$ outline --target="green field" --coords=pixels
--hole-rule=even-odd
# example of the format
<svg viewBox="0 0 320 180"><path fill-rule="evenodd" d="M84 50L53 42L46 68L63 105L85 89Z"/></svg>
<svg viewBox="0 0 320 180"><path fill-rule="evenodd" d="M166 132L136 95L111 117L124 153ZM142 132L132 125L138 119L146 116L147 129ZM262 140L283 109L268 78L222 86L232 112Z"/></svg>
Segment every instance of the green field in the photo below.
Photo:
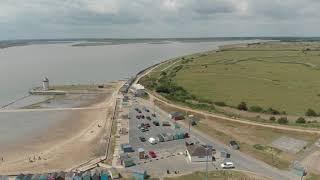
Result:
<svg viewBox="0 0 320 180"><path fill-rule="evenodd" d="M235 171L212 171L208 173L208 180L248 180L265 179L265 178L247 175L243 173ZM205 179L206 175L204 172L197 172L190 174L176 177L164 178L166 180L192 180Z"/></svg>
<svg viewBox="0 0 320 180"><path fill-rule="evenodd" d="M293 115L304 115L307 109L311 108L320 113L320 43L290 43L270 42L268 43L253 44L246 47L229 47L215 53L212 52L201 55L186 57L165 70L161 75L163 66L156 69L150 77L159 82L162 76L169 76L169 81L182 88L189 94L173 100L195 101L198 103L207 102L223 102L232 107L237 106L241 101L246 102L248 106L259 106L265 109L272 108L282 112Z"/></svg>

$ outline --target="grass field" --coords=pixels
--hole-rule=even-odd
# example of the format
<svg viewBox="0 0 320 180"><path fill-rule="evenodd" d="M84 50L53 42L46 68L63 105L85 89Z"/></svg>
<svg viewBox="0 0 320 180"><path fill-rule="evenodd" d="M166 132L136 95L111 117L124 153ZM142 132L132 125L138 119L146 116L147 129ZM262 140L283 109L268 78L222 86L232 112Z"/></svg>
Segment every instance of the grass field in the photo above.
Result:
<svg viewBox="0 0 320 180"><path fill-rule="evenodd" d="M244 173L239 172L235 171L212 171L208 173L208 180L252 180L265 179L265 178L253 176L254 175L247 175ZM164 178L166 180L192 180L205 179L206 175L204 172L197 172L190 174L176 177Z"/></svg>
<svg viewBox="0 0 320 180"><path fill-rule="evenodd" d="M165 69L166 74L170 74L170 81L183 88L199 102L223 102L229 106L235 107L242 101L246 102L248 106L259 106L265 109L272 108L291 115L302 116L309 107L320 113L320 43L291 43L269 42L270 43L254 44L244 47L236 47L224 49L216 53L212 52L200 55L189 56ZM151 76L152 80L161 78L161 73L165 66L161 66L153 72Z"/></svg>

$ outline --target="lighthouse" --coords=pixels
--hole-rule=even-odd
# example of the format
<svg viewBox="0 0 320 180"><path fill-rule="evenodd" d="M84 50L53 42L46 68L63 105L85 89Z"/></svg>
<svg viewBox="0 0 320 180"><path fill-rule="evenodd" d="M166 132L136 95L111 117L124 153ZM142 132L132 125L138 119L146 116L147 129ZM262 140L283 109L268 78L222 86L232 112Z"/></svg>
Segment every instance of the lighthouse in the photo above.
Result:
<svg viewBox="0 0 320 180"><path fill-rule="evenodd" d="M43 91L48 91L49 89L49 79L46 77L45 77L42 82L42 85Z"/></svg>

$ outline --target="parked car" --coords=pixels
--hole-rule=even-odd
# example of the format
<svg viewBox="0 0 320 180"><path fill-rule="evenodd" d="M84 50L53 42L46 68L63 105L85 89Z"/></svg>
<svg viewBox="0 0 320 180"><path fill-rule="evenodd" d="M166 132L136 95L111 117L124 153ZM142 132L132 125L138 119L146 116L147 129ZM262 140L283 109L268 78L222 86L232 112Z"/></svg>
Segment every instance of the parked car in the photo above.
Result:
<svg viewBox="0 0 320 180"><path fill-rule="evenodd" d="M136 118L139 119L141 118L140 115L137 115Z"/></svg>
<svg viewBox="0 0 320 180"><path fill-rule="evenodd" d="M157 140L155 138L151 137L148 139L148 142L153 145L156 144L157 144Z"/></svg>
<svg viewBox="0 0 320 180"><path fill-rule="evenodd" d="M140 128L141 132L145 132L149 130L148 129L144 127L142 127Z"/></svg>
<svg viewBox="0 0 320 180"><path fill-rule="evenodd" d="M145 116L143 115L140 116L142 117L140 118L145 119Z"/></svg>
<svg viewBox="0 0 320 180"><path fill-rule="evenodd" d="M191 125L194 126L198 125L197 124L197 123L194 119L192 122L191 120Z"/></svg>
<svg viewBox="0 0 320 180"><path fill-rule="evenodd" d="M227 169L235 168L235 167L233 162L225 162L220 165L222 167L220 168Z"/></svg>
<svg viewBox="0 0 320 180"><path fill-rule="evenodd" d="M233 149L238 150L240 149L240 147L238 143L235 141L233 140L229 142L230 145Z"/></svg>
<svg viewBox="0 0 320 180"><path fill-rule="evenodd" d="M166 121L165 120L162 124L162 126L171 126L170 122Z"/></svg>
<svg viewBox="0 0 320 180"><path fill-rule="evenodd" d="M156 117L156 114L154 113L151 114L153 115L151 116Z"/></svg>
<svg viewBox="0 0 320 180"><path fill-rule="evenodd" d="M141 142L145 142L146 140L146 138L141 136L140 135L139 139Z"/></svg>
<svg viewBox="0 0 320 180"><path fill-rule="evenodd" d="M149 123L145 123L144 125L146 128L150 128L151 127Z"/></svg>
<svg viewBox="0 0 320 180"><path fill-rule="evenodd" d="M156 126L160 126L160 123L157 121L153 121L153 124Z"/></svg>
<svg viewBox="0 0 320 180"><path fill-rule="evenodd" d="M149 151L149 153L148 153L151 158L156 158L157 156L155 152L153 151Z"/></svg>
<svg viewBox="0 0 320 180"><path fill-rule="evenodd" d="M184 136L184 138L189 138L189 136L190 138L189 133L185 133Z"/></svg>
<svg viewBox="0 0 320 180"><path fill-rule="evenodd" d="M151 117L149 116L147 116L146 119L150 121L151 121Z"/></svg>

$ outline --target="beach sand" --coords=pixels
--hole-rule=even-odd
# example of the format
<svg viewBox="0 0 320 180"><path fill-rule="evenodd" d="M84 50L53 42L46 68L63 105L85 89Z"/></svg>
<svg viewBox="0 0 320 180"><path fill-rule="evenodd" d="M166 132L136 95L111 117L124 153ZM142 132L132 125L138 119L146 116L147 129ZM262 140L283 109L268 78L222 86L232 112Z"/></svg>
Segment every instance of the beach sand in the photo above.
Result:
<svg viewBox="0 0 320 180"><path fill-rule="evenodd" d="M90 109L71 111L67 118L48 130L46 133L39 136L26 144L13 145L8 147L7 151L2 150L0 157L4 156L4 161L0 161L0 174L5 175L12 175L22 173L41 173L67 170L88 161L89 160L104 156L106 150L107 138L110 131L112 113L116 98L116 93L114 93L109 96L105 97L104 101L98 100L90 106L93 107L97 107L97 109ZM114 89L118 89L120 87L121 83L116 83Z"/></svg>

